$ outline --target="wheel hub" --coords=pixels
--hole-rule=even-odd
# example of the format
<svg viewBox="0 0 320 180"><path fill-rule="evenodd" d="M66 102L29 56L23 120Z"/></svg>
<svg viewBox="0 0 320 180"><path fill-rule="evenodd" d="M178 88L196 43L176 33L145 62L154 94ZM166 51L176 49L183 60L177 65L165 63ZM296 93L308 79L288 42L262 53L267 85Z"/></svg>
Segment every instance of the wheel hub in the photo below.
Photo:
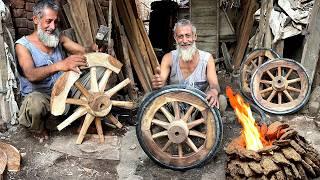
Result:
<svg viewBox="0 0 320 180"><path fill-rule="evenodd" d="M180 120L172 121L168 129L168 137L170 141L174 143L179 144L185 141L188 136L189 132L189 130L186 123L184 121Z"/></svg>
<svg viewBox="0 0 320 180"><path fill-rule="evenodd" d="M89 97L88 102L89 108L90 108L88 112L93 115L96 116L101 117L105 116L110 112L111 108L111 102L109 97L103 93L92 93L92 96Z"/></svg>
<svg viewBox="0 0 320 180"><path fill-rule="evenodd" d="M278 76L274 78L273 83L273 89L277 91L284 91L286 89L287 85L287 80L282 76Z"/></svg>

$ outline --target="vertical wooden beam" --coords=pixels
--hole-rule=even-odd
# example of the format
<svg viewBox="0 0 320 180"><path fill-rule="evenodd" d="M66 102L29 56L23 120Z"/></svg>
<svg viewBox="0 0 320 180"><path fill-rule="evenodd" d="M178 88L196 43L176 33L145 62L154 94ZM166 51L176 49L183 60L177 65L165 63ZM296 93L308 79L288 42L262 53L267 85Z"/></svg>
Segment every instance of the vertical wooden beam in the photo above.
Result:
<svg viewBox="0 0 320 180"><path fill-rule="evenodd" d="M311 17L308 25L307 32L308 32L305 39L305 43L302 56L301 63L306 69L307 73L309 76L310 83L312 84L316 68L317 62L319 57L320 45L320 40L319 42L320 36L320 0L315 0L314 3L312 10Z"/></svg>
<svg viewBox="0 0 320 180"><path fill-rule="evenodd" d="M98 24L97 17L94 4L93 0L86 0L86 1L88 16L90 24L92 36L92 37L94 40L97 32L98 26Z"/></svg>
<svg viewBox="0 0 320 180"><path fill-rule="evenodd" d="M109 29L108 36L107 41L108 39L108 53L111 54L112 49L110 48L114 48L110 46L112 46L111 38L112 26L112 0L109 0L108 19L108 25Z"/></svg>

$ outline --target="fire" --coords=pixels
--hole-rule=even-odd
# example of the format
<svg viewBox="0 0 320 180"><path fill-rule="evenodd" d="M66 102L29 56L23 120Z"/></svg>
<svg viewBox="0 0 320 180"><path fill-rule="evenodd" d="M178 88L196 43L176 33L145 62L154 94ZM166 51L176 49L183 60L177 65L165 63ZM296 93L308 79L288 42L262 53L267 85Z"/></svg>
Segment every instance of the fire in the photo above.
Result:
<svg viewBox="0 0 320 180"><path fill-rule="evenodd" d="M244 101L242 97L238 94L234 94L230 86L229 88L229 85L226 89L226 94L228 97L231 105L234 110L239 121L243 128L242 132L242 136L244 137L246 145L246 149L256 151L262 148L263 148L263 142L262 144L263 139L260 134L259 131L258 127L257 127L250 108L250 105Z"/></svg>

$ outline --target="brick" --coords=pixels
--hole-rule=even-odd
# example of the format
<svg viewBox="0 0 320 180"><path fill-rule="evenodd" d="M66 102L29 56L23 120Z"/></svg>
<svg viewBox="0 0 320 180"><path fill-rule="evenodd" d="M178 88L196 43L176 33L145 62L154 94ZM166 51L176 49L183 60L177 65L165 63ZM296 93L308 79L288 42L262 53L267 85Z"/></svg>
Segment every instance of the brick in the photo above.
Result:
<svg viewBox="0 0 320 180"><path fill-rule="evenodd" d="M17 18L16 17L15 22L16 27L21 28L27 28L27 19L25 18Z"/></svg>
<svg viewBox="0 0 320 180"><path fill-rule="evenodd" d="M25 17L24 9L13 9L12 13L13 17L18 18Z"/></svg>
<svg viewBox="0 0 320 180"><path fill-rule="evenodd" d="M26 18L29 20L33 20L33 12L26 12Z"/></svg>
<svg viewBox="0 0 320 180"><path fill-rule="evenodd" d="M27 28L33 30L34 29L34 25L33 21L27 21Z"/></svg>
<svg viewBox="0 0 320 180"><path fill-rule="evenodd" d="M25 6L25 8L27 11L31 11L32 12L33 11L32 7L33 9L34 3L27 2Z"/></svg>
<svg viewBox="0 0 320 180"><path fill-rule="evenodd" d="M25 35L28 35L32 33L32 30L31 30L27 28L18 28L17 31L17 38L21 37Z"/></svg>
<svg viewBox="0 0 320 180"><path fill-rule="evenodd" d="M23 9L25 5L25 1L23 0L11 0L11 4L12 8L21 9Z"/></svg>

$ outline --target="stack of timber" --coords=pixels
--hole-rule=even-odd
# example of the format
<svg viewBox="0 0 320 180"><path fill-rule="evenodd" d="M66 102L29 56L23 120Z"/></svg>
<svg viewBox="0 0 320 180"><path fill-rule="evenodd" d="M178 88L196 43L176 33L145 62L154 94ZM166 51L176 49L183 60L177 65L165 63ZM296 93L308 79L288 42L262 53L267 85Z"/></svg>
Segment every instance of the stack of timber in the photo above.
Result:
<svg viewBox="0 0 320 180"><path fill-rule="evenodd" d="M142 21L139 17L137 7L134 0L119 0L115 1L99 0L78 0L76 1L68 0L63 4L63 8L65 16L65 21L68 22L75 33L77 42L86 47L92 45L95 41L95 36L100 25L106 25L109 29L108 37L106 43L108 54L114 56L124 64L122 71L118 76L119 80L129 78L131 82L127 89L130 99L137 100L137 90L139 89L145 93L151 91L151 79L157 66L160 66ZM136 80L133 78L139 78Z"/></svg>

